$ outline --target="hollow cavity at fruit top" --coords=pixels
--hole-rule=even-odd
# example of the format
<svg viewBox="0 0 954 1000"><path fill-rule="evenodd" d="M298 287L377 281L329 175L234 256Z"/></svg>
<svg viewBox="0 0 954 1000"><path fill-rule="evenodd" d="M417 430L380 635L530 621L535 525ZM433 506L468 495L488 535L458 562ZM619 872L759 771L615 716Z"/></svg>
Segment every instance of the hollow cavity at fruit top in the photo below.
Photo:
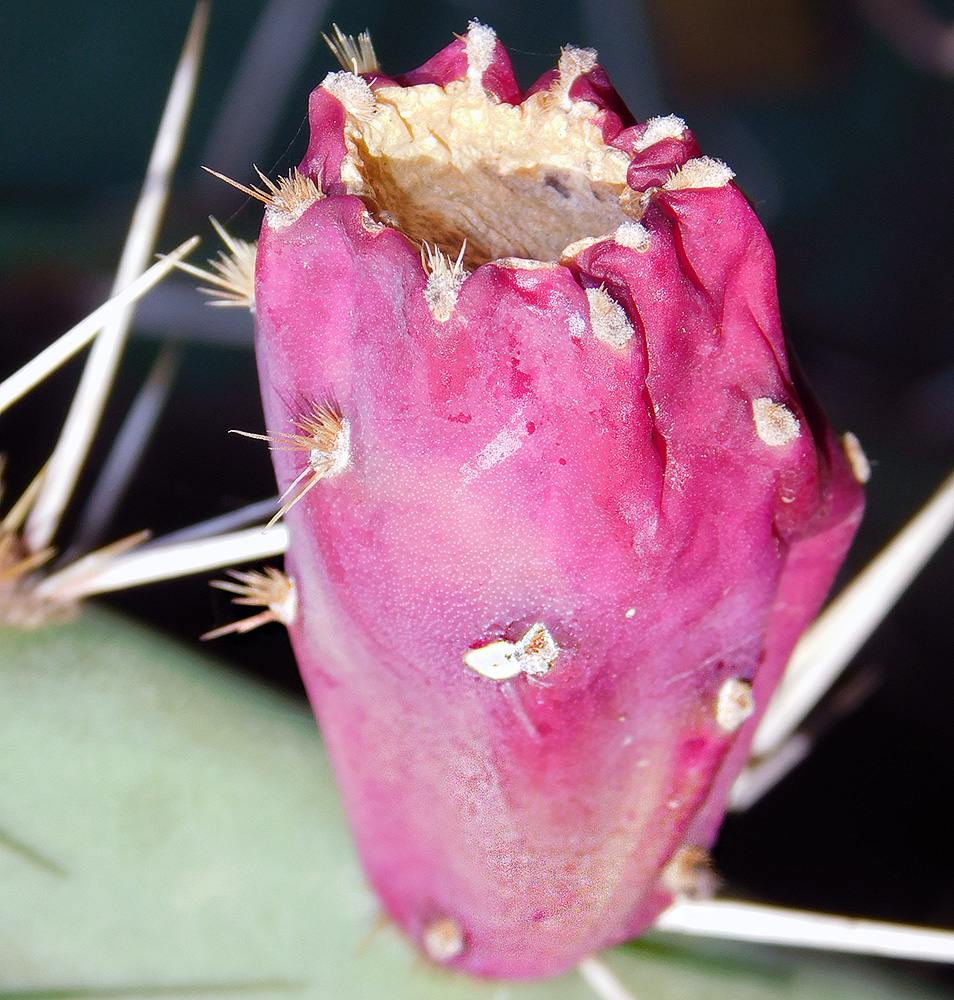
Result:
<svg viewBox="0 0 954 1000"><path fill-rule="evenodd" d="M640 217L645 204L628 182L634 153L660 143L676 141L695 146L681 119L671 115L651 120L618 148L608 142L624 124L588 80L590 74L602 75L594 51L569 47L563 51L558 67L524 97L517 89L506 56L490 30L473 23L467 37L398 83L379 74L330 73L319 89L337 100L344 113L341 132L344 147L332 155L337 178L325 170L330 154L328 133L315 135L304 165L319 166L329 193L357 195L383 223L394 226L415 242L433 244L455 259L466 241L463 262L469 269L494 259L512 257L557 262L565 247L583 238L610 232Z"/></svg>
<svg viewBox="0 0 954 1000"><path fill-rule="evenodd" d="M467 81L454 81L445 88L430 84L407 88L386 85L375 92L374 110L366 119L350 113L345 133L349 150L341 171L350 192L363 197L411 238L433 242L454 256L466 238L466 262L472 266L499 257L517 256L555 262L565 246L581 236L610 231L629 219L619 202L627 191L628 156L604 146L600 132L578 103L566 108L554 92L538 92L519 105L498 102L482 88L476 89Z"/></svg>

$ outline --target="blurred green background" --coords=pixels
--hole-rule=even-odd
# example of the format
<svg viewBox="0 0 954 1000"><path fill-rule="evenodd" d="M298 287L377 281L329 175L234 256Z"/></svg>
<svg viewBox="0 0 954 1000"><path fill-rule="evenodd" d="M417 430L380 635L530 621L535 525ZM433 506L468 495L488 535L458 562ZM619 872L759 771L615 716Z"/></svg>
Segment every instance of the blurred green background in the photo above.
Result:
<svg viewBox="0 0 954 1000"><path fill-rule="evenodd" d="M609 0L559 4L520 2L323 3L292 0L216 0L197 100L161 248L199 231L208 257L218 248L205 218L212 212L236 235L255 238L260 207L200 172L202 163L249 183L253 161L272 177L296 164L307 140L306 97L334 63L319 35L335 21L347 33L369 28L385 70L403 72L424 61L476 17L497 29L525 86L550 67L564 43L596 47L619 90L640 117L674 112L685 118L707 153L727 160L759 211L777 249L780 299L789 336L836 428L857 433L874 465L868 513L848 570L858 569L921 503L954 462L954 81L954 66L920 65L900 43L911 4L809 0ZM728 820L717 859L733 891L780 903L889 919L954 926L954 865L945 832L954 785L954 617L951 606L954 554L948 546L860 655L842 691L813 721L819 737L812 758L753 810ZM105 297L192 7L190 0L131 3L3 0L0 16L0 374L6 375ZM160 534L269 496L274 489L266 451L226 431L261 428L248 315L206 308L184 277L167 283L145 302L82 493L90 490L112 434L164 340L181 342L182 362L172 399L108 538L148 527ZM74 363L0 420L0 451L9 454L12 491L32 478L56 439L79 368ZM200 633L232 616L225 597L209 590L204 577L114 595L109 602L194 643ZM295 668L280 628L218 642L216 653L297 692ZM930 12L954 20L954 2L936 2ZM870 19L874 8L887 13L888 32Z"/></svg>

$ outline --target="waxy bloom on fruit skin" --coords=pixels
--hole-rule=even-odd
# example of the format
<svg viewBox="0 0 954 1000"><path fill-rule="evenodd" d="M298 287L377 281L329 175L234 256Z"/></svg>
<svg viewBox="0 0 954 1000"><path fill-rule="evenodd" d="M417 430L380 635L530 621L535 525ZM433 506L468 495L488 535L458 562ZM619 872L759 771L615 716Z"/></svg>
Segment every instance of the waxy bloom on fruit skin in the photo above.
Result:
<svg viewBox="0 0 954 1000"><path fill-rule="evenodd" d="M311 142L300 168L270 194L258 255L255 303L262 394L290 538L286 569L296 589L289 629L301 671L329 748L365 870L387 912L432 960L479 975L528 979L558 974L592 952L642 932L674 897L712 880L699 877L749 740L796 639L817 611L857 527L863 498L841 446L785 354L768 239L724 163L704 157L682 121L671 115L635 125L590 50L564 49L557 68L523 95L494 32L477 24L418 70L391 80L369 64L329 75L310 98Z"/></svg>

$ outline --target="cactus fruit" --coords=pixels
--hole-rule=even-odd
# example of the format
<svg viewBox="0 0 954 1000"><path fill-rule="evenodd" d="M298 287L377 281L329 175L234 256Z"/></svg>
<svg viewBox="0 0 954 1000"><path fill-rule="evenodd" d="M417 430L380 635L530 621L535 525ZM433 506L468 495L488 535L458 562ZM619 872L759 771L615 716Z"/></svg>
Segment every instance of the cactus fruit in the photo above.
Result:
<svg viewBox="0 0 954 1000"><path fill-rule="evenodd" d="M295 587L288 626L302 675L328 745L365 869L387 912L431 959L474 974L510 978L548 977L646 928L673 897L712 881L704 862L760 714L796 640L824 598L860 519L863 493L846 455L784 351L769 241L724 163L702 156L692 135L675 115L635 124L590 50L565 49L556 68L522 95L495 33L475 22L469 31L413 73L390 79L356 55L352 72L331 73L310 97L311 143L297 172L269 189L256 270L256 342L264 407L290 540L285 568Z"/></svg>

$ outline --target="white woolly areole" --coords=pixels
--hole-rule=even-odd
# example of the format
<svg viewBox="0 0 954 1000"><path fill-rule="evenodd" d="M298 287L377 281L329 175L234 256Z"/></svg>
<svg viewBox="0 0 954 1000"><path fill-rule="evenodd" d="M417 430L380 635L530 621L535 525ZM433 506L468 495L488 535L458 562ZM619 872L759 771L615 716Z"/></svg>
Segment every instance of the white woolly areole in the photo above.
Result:
<svg viewBox="0 0 954 1000"><path fill-rule="evenodd" d="M535 677L544 675L551 669L561 650L543 623L535 623L516 644L502 639L476 649L469 650L464 656L465 665L480 675L493 680L513 679L522 673Z"/></svg>
<svg viewBox="0 0 954 1000"><path fill-rule="evenodd" d="M338 475L348 467L350 456L350 422L341 415L332 403L313 403L309 412L300 413L290 420L293 429L289 432L271 435L239 431L232 431L243 436L269 442L274 450L287 450L307 453L307 464L284 491L280 499L282 506L265 528L269 528L320 482L326 477Z"/></svg>
<svg viewBox="0 0 954 1000"><path fill-rule="evenodd" d="M322 199L324 195L313 180L294 169L288 177L280 179L276 184L265 179L270 195L265 214L265 219L272 231L278 231L295 223L311 205ZM251 279L254 286L254 269Z"/></svg>
<svg viewBox="0 0 954 1000"><path fill-rule="evenodd" d="M448 916L441 916L431 921L424 927L422 935L422 942L425 952L432 961L441 964L451 961L463 952L465 942L463 929L458 921Z"/></svg>
<svg viewBox="0 0 954 1000"><path fill-rule="evenodd" d="M603 288L590 288L585 290L589 303L591 327L597 339L616 349L621 349L627 346L633 336L634 330L623 308Z"/></svg>
<svg viewBox="0 0 954 1000"><path fill-rule="evenodd" d="M483 89L482 79L484 74L492 63L497 41L497 37L493 29L473 19L469 23L465 43L465 49L468 61L467 79L473 89Z"/></svg>
<svg viewBox="0 0 954 1000"><path fill-rule="evenodd" d="M723 161L708 157L700 157L688 161L663 184L663 190L673 191L700 188L718 188L726 186L736 174Z"/></svg>
<svg viewBox="0 0 954 1000"><path fill-rule="evenodd" d="M460 290L467 275L462 264L465 246L462 247L457 259L453 262L438 249L425 245L424 250L424 263L429 275L424 291L424 298L433 316L440 322L446 322L453 313Z"/></svg>
<svg viewBox="0 0 954 1000"><path fill-rule="evenodd" d="M579 77L591 71L597 64L598 57L595 50L568 46L562 49L558 65L558 75L551 88L551 92L565 110L570 110L575 102L571 101L569 94L570 89Z"/></svg>
<svg viewBox="0 0 954 1000"><path fill-rule="evenodd" d="M640 152L665 139L681 139L685 137L686 127L685 120L673 114L654 117L647 121L645 130L634 146L635 152Z"/></svg>
<svg viewBox="0 0 954 1000"><path fill-rule="evenodd" d="M524 673L531 676L540 676L550 671L561 650L547 629L542 623L535 623L516 644L513 656Z"/></svg>
<svg viewBox="0 0 954 1000"><path fill-rule="evenodd" d="M212 630L201 637L205 640L217 638L234 633L243 634L269 622L278 622L287 626L294 622L298 611L298 596L295 581L273 566L265 566L264 572L256 570L244 571L230 570L226 572L229 579L209 581L212 587L237 595L232 600L233 604L262 607L266 610Z"/></svg>
<svg viewBox="0 0 954 1000"><path fill-rule="evenodd" d="M712 896L718 887L718 879L715 873L708 853L701 847L691 844L684 844L677 849L660 873L660 880L664 888L676 899L703 899Z"/></svg>
<svg viewBox="0 0 954 1000"><path fill-rule="evenodd" d="M752 401L752 410L758 436L765 443L773 447L781 447L789 444L799 436L800 426L796 417L784 404L778 403L765 396Z"/></svg>
<svg viewBox="0 0 954 1000"><path fill-rule="evenodd" d="M340 428L330 436L330 448L313 448L309 453L308 461L311 468L322 473L322 478L328 478L338 475L346 469L350 460L350 448L351 442L350 421L342 417L340 421Z"/></svg>
<svg viewBox="0 0 954 1000"><path fill-rule="evenodd" d="M593 70L597 66L598 56L596 50L589 48L581 48L569 45L562 49L558 65L558 71L562 79L566 78L571 82L580 76Z"/></svg>
<svg viewBox="0 0 954 1000"><path fill-rule="evenodd" d="M265 211L265 221L272 231L278 231L291 225L299 219L304 212L304 208L298 211L290 212L280 208L268 206Z"/></svg>
<svg viewBox="0 0 954 1000"><path fill-rule="evenodd" d="M641 253L648 251L650 247L650 235L645 226L637 222L624 222L616 230L613 238L616 243Z"/></svg>
<svg viewBox="0 0 954 1000"><path fill-rule="evenodd" d="M736 678L730 678L724 682L720 688L717 696L715 714L717 724L722 731L728 733L733 733L751 716L755 708L755 702L753 696L751 683L745 680Z"/></svg>
<svg viewBox="0 0 954 1000"><path fill-rule="evenodd" d="M327 91L341 103L348 114L361 121L365 121L371 118L375 112L377 103L373 90L366 81L352 72L339 71L327 74L320 86Z"/></svg>
<svg viewBox="0 0 954 1000"><path fill-rule="evenodd" d="M287 626L295 621L298 611L298 591L295 581L291 578L281 574L285 586L276 590L272 600L268 603L268 608L272 611L279 622Z"/></svg>
<svg viewBox="0 0 954 1000"><path fill-rule="evenodd" d="M846 432L842 437L842 447L855 479L862 485L867 483L871 476L871 467L866 455L857 437L851 432Z"/></svg>

